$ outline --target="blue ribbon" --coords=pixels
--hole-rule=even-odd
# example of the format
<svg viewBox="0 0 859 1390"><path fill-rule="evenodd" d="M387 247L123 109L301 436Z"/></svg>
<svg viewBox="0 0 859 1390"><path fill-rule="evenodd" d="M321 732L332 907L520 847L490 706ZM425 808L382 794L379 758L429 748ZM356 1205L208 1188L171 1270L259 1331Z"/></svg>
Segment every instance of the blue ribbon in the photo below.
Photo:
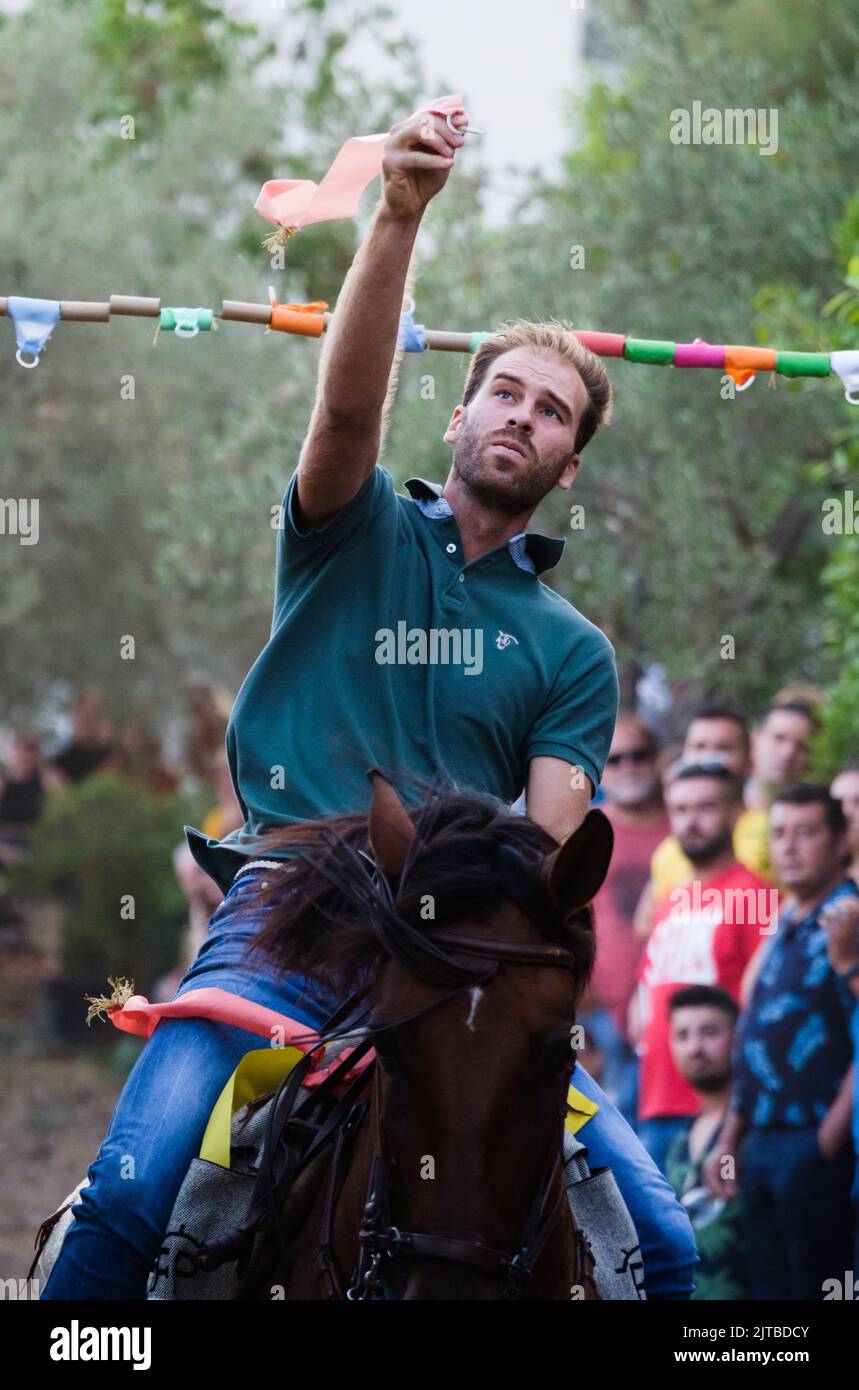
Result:
<svg viewBox="0 0 859 1390"><path fill-rule="evenodd" d="M425 338L425 326L415 324L413 312L403 312L401 315L398 336L398 346L409 352L423 352L427 350Z"/></svg>
<svg viewBox="0 0 859 1390"><path fill-rule="evenodd" d="M38 359L39 355L50 337L54 327L60 318L60 301L55 301L17 296L9 296L7 300L7 314L13 320L18 347L19 361L21 353L27 353Z"/></svg>

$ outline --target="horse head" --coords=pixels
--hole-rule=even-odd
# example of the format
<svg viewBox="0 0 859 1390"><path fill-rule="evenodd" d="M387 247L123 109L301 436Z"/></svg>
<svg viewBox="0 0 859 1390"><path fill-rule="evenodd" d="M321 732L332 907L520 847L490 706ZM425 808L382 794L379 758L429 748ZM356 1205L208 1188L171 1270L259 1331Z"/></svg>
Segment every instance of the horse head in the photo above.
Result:
<svg viewBox="0 0 859 1390"><path fill-rule="evenodd" d="M575 832L559 845L540 827L483 796L432 791L423 807L410 813L387 777L372 769L373 799L360 831L353 817L324 852L307 852L302 908L293 910L292 933L275 915L259 938L288 965L312 971L344 993L359 984L367 998L366 1028L377 1054L367 1097L369 1106L330 1209L324 1244L349 1287L348 1298L567 1298L582 1260L564 1186L561 1158L567 1092L575 1061L573 1038L576 1008L592 967L595 950L591 901L606 875L614 839L607 817L593 809ZM298 1244L310 1252L319 1228ZM287 1289L287 1297L313 1297L313 1292ZM301 1257L292 1266L300 1286Z"/></svg>

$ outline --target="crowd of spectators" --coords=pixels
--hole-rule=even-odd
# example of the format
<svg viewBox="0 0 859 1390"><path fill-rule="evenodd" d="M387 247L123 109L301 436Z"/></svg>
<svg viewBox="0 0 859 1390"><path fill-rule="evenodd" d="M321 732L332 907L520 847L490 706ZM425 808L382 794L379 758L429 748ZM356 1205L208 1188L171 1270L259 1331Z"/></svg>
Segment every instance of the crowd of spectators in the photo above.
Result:
<svg viewBox="0 0 859 1390"><path fill-rule="evenodd" d="M819 710L808 690L784 690L753 725L734 707L710 702L694 711L681 744L663 746L655 730L632 712L619 715L598 798L614 826L615 848L607 878L595 901L598 958L582 1009L587 1063L668 1178L693 1221L701 1259L695 1297L705 1299L815 1299L859 1264L856 1219L859 1190L859 1102L854 1058L859 1038L859 761L846 765L828 787L807 779ZM154 796L204 787L210 799L202 831L218 839L243 823L224 751L231 696L200 676L188 681L181 754L168 759L146 710L135 711L118 733L96 688L83 691L70 708L70 737L48 754L32 729L13 732L0 759L0 875L24 853L49 796L103 774L118 771ZM222 894L177 836L172 865L187 902L187 923L176 968L151 991L155 999L169 999L199 948Z"/></svg>
<svg viewBox="0 0 859 1390"><path fill-rule="evenodd" d="M602 806L615 828L615 851L608 877L596 899L597 962L581 1020L590 1036L589 1062L676 1190L695 1227L701 1260L695 1297L707 1299L820 1299L859 1266L855 1232L859 1185L859 1104L854 1057L859 1040L859 765L852 762L827 786L808 780L812 740L819 723L818 706L807 691L792 689L778 696L753 727L734 707L711 703L693 713L681 746L661 748L654 730L633 715L620 715L602 785Z"/></svg>

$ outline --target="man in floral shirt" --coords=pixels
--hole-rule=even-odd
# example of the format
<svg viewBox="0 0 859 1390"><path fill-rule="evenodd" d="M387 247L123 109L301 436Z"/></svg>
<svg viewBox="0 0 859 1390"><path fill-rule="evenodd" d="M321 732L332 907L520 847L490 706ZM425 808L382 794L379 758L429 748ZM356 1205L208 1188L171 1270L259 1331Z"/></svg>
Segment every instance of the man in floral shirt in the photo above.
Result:
<svg viewBox="0 0 859 1390"><path fill-rule="evenodd" d="M711 1190L731 1198L739 1191L752 1299L821 1299L825 1282L851 1267L853 1220L850 1198L854 1154L849 1139L852 1080L851 1019L857 1003L845 982L836 975L827 956L827 935L820 918L844 899L859 896L854 881L845 877L848 854L844 813L824 787L805 784L784 792L772 805L769 838L774 870L792 896L740 1024L735 1054L731 1111L706 1170Z"/></svg>

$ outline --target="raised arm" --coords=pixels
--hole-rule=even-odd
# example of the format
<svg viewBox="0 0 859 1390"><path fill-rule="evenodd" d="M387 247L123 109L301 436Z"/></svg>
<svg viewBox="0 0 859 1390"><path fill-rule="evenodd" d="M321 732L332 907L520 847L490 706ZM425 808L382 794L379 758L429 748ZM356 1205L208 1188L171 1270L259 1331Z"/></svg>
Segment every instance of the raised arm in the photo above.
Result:
<svg viewBox="0 0 859 1390"><path fill-rule="evenodd" d="M463 135L452 133L443 118L422 111L393 126L385 144L382 168L383 193L368 232L343 283L333 320L325 336L314 410L298 465L297 499L304 526L312 528L323 524L351 499L374 470L380 448L384 411L396 351L401 309L416 235L428 202L446 183L456 149L463 143Z"/></svg>

